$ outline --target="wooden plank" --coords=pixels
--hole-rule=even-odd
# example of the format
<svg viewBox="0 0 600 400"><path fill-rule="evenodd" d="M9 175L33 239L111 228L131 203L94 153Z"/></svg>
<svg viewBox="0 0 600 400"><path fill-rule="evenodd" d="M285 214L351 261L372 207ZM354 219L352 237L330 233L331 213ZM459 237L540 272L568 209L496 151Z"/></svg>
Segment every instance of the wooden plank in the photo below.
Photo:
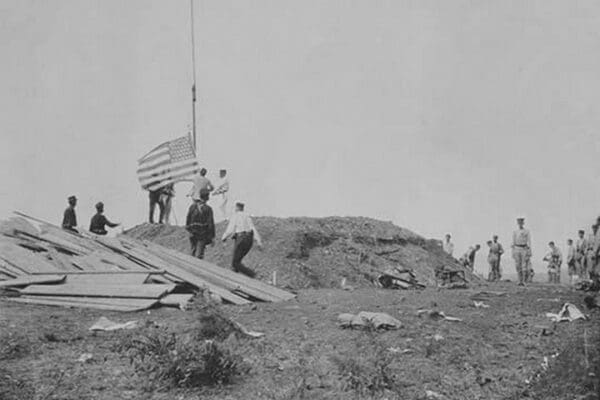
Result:
<svg viewBox="0 0 600 400"><path fill-rule="evenodd" d="M114 297L137 298L148 298L157 299L170 292L175 288L175 285L151 284L125 285L107 285L85 284L67 284L57 285L31 285L26 288L21 290L21 294L34 295L44 295L98 297Z"/></svg>
<svg viewBox="0 0 600 400"><path fill-rule="evenodd" d="M237 295L222 287L212 283L197 274L197 271L191 271L180 266L168 262L161 258L154 255L143 249L125 249L128 253L141 260L145 260L148 263L156 268L162 268L170 274L177 278L189 283L199 288L205 289L219 296L223 299L234 304L240 305L249 303L251 302Z"/></svg>
<svg viewBox="0 0 600 400"><path fill-rule="evenodd" d="M79 271L80 269L71 262L72 256L65 255L65 254L60 252L53 248L51 248L46 256L49 260L58 270L63 271Z"/></svg>
<svg viewBox="0 0 600 400"><path fill-rule="evenodd" d="M83 248L77 245L70 242L64 240L54 235L47 234L37 235L33 235L26 232L20 231L16 231L20 238L22 234L22 236L32 239L38 240L49 244L55 247L73 254L77 254L81 255L89 253L89 250Z"/></svg>
<svg viewBox="0 0 600 400"><path fill-rule="evenodd" d="M55 272L59 270L42 256L34 252L25 249L12 243L0 242L0 258L2 259L12 266L29 273L34 272Z"/></svg>
<svg viewBox="0 0 600 400"><path fill-rule="evenodd" d="M5 262L4 260L0 259L0 272L1 272L14 278L20 276L26 275L28 274L24 271L20 269L14 267Z"/></svg>
<svg viewBox="0 0 600 400"><path fill-rule="evenodd" d="M137 271L127 271L123 270L107 271L81 271L64 271L49 273L33 273L30 275L53 275L60 274L69 275L73 274L90 275L98 275L107 274L111 275L115 274L119 275L136 274L148 275L149 274L165 274L166 271L162 270L148 271L149 270Z"/></svg>
<svg viewBox="0 0 600 400"><path fill-rule="evenodd" d="M122 285L141 285L145 283L150 274L146 273L147 274L70 274L66 276L66 284L89 285L100 285L104 286L107 285L111 286Z"/></svg>
<svg viewBox="0 0 600 400"><path fill-rule="evenodd" d="M102 302L93 302L88 299L85 301L76 301L77 298L69 297L49 297L37 296L33 297L25 296L17 297L6 298L10 301L28 304L33 304L53 306L72 307L76 307L96 309L111 311L131 312L145 310L155 305L158 301L147 299L141 299L140 301L125 303L121 301L123 299L113 298L101 298ZM126 299L130 301L139 299Z"/></svg>
<svg viewBox="0 0 600 400"><path fill-rule="evenodd" d="M144 271L148 272L146 268L124 256L113 252L109 252L105 247L102 252L97 252L95 253L103 262L114 265L118 267L123 270L131 270Z"/></svg>
<svg viewBox="0 0 600 400"><path fill-rule="evenodd" d="M170 256L171 260L177 259L188 264L195 269L209 274L220 282L226 282L235 283L235 290L239 290L244 291L254 297L268 301L283 301L292 299L296 296L291 293L236 272L225 269L216 265L156 244L147 242L148 250L154 254L160 257ZM206 279L209 279L207 274Z"/></svg>
<svg viewBox="0 0 600 400"><path fill-rule="evenodd" d="M15 231L18 230L28 232L35 235L40 234L39 230L28 221L24 218L18 217L12 217L8 220L0 221L0 233L11 236L15 235Z"/></svg>
<svg viewBox="0 0 600 400"><path fill-rule="evenodd" d="M190 258L193 262L202 261L190 256L186 261L176 256L181 253L168 249L164 251L158 251L144 246L143 250L139 248L129 250L138 254L143 253L139 257L150 257L154 263L165 263L176 266L203 279L207 282L215 286L227 289L229 291L239 294L244 292L254 298L265 301L276 302L286 300L272 294L267 291L261 290L246 286L226 277L224 277L207 270L201 266L194 265L188 261ZM131 242L126 245L133 247L140 244L135 242ZM224 269L214 265L213 266L218 272ZM231 274L240 275L234 273Z"/></svg>
<svg viewBox="0 0 600 400"><path fill-rule="evenodd" d="M65 281L65 275L47 276L42 276L29 275L23 276L17 278L2 282L0 282L0 287L24 286L33 284L56 283L60 283Z"/></svg>
<svg viewBox="0 0 600 400"><path fill-rule="evenodd" d="M135 261L154 269L160 269L164 270L174 277L197 287L208 290L213 293L219 296L224 300L231 303L239 305L251 303L249 301L239 296L209 282L204 279L177 266L170 264L148 252L145 248L127 249L119 243L118 244L113 241L105 241L104 244L108 247L114 250L130 257Z"/></svg>
<svg viewBox="0 0 600 400"><path fill-rule="evenodd" d="M238 292L244 293L252 297L263 301L274 302L282 301L281 298L271 295L270 293L261 291L248 286L243 285L218 275L208 272L202 268L178 259L167 254L162 254L161 257L164 257L166 262L176 265L189 272L200 276L207 281L213 284L226 289L237 294L240 294Z"/></svg>
<svg viewBox="0 0 600 400"><path fill-rule="evenodd" d="M82 256L73 256L70 261L75 265L86 271L117 271L122 269L114 265L103 262L100 257L93 253Z"/></svg>

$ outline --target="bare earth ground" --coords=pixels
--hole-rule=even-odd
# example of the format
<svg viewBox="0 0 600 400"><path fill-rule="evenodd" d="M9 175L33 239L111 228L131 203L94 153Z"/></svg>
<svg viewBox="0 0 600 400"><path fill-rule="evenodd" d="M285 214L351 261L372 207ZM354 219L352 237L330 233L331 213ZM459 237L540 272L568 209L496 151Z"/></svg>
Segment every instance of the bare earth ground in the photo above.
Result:
<svg viewBox="0 0 600 400"><path fill-rule="evenodd" d="M354 398L425 399L427 389L447 399L597 399L600 337L599 312L586 310L582 301L584 294L567 288L537 285L524 289L508 282L475 289L453 290L396 291L369 289L346 291L335 289L301 290L296 300L278 304L262 303L252 306L217 306L222 313L250 329L265 332L265 337L255 339L229 337L228 344L244 357L251 370L230 385L203 389L172 389L166 392L148 391L147 377L137 375L119 345L129 336L140 335L147 327L128 331L90 333L87 329L102 315L119 322L135 319L167 327L180 336L198 328L198 312L194 307L187 311L164 308L133 314L23 305L0 300L0 336L3 347L12 342L11 352L0 353L0 399L276 399L339 399ZM341 329L335 320L339 313L363 311L387 312L405 325L400 330L379 332ZM557 312L564 301L571 301L592 317L587 321L552 324L544 313ZM509 292L505 297L492 297L486 302L491 308L475 308L469 296L483 289ZM419 308L434 308L464 320L460 322L438 321L415 315ZM93 354L92 360L83 363L76 360L84 353ZM544 357L548 357L549 367L545 372L542 365ZM371 378L380 383L368 387ZM546 336L539 325L548 327ZM528 385L527 380L542 372ZM436 333L444 338L435 340Z"/></svg>

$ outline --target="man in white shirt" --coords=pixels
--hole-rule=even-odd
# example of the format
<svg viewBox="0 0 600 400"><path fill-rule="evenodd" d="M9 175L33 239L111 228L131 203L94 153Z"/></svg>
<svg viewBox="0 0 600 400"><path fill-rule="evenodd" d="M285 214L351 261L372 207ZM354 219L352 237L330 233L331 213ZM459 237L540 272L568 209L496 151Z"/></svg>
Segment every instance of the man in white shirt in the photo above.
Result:
<svg viewBox="0 0 600 400"><path fill-rule="evenodd" d="M229 181L227 177L227 172L225 169L221 169L219 173L220 173L219 180L217 183L216 188L213 193L213 196L220 195L221 199L219 206L219 208L222 214L224 219L227 219L227 209L229 190Z"/></svg>
<svg viewBox="0 0 600 400"><path fill-rule="evenodd" d="M443 251L452 257L454 249L454 245L452 241L451 240L451 236L450 234L446 234L445 239L446 239L443 243Z"/></svg>
<svg viewBox="0 0 600 400"><path fill-rule="evenodd" d="M255 277L255 272L247 267L242 263L242 259L246 256L252 247L255 239L260 249L262 246L262 240L252 221L251 217L244 211L244 203L240 201L236 201L235 206L235 212L230 219L227 227L222 237L223 243L230 237L234 239L234 245L232 261L232 269L236 272L241 272L251 277Z"/></svg>
<svg viewBox="0 0 600 400"><path fill-rule="evenodd" d="M513 232L512 250L519 281L518 285L523 286L528 280L529 271L527 265L527 260L530 256L531 244L531 236L529 231L524 228L525 217L521 217L517 218L518 229Z"/></svg>
<svg viewBox="0 0 600 400"><path fill-rule="evenodd" d="M208 191L209 193L213 191L214 187L211 182L207 177L206 179L207 170L203 167L198 174L196 174L193 180L193 185L192 189L188 195L192 197L192 200L197 201L201 200L200 195L200 191L204 189Z"/></svg>

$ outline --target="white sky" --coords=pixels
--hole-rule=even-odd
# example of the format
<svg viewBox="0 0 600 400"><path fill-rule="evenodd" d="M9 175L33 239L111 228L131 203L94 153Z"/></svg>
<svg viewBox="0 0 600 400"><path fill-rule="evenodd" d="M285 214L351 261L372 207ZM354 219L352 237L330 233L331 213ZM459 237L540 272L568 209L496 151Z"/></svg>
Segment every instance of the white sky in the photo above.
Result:
<svg viewBox="0 0 600 400"><path fill-rule="evenodd" d="M258 215L290 216L363 215L391 221L433 238L452 232L459 253L497 232L507 246L517 212L525 214L534 239L534 258L540 260L550 239L561 243L600 214L599 154L600 148L600 1L321 1L254 1L196 0L196 39L200 156L214 178L219 167L229 168L235 195L245 197L250 211ZM87 226L96 201L104 200L107 216L130 227L146 220L148 195L140 190L135 176L136 160L159 143L185 134L191 122L189 1L3 0L0 4L0 130L3 144L0 148L0 217L18 209L59 224L68 194L79 196L78 217ZM183 220L188 203L183 183L176 198L178 220ZM480 269L485 265L483 253L478 256Z"/></svg>

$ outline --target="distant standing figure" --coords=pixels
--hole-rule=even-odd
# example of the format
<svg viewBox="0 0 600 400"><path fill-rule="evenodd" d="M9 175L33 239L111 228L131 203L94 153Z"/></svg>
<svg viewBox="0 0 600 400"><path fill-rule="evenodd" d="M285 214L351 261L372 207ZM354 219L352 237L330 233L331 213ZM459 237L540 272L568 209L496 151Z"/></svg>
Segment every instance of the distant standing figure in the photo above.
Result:
<svg viewBox="0 0 600 400"><path fill-rule="evenodd" d="M451 240L451 236L450 234L446 234L445 236L445 240L443 243L443 251L448 254L448 255L453 256L454 246L453 242Z"/></svg>
<svg viewBox="0 0 600 400"><path fill-rule="evenodd" d="M576 252L577 274L581 279L587 279L586 257L587 247L587 241L585 237L585 230L578 230L578 237L575 246Z"/></svg>
<svg viewBox="0 0 600 400"><path fill-rule="evenodd" d="M113 223L108 220L103 214L104 210L104 205L102 202L98 202L95 206L97 213L92 217L89 230L93 233L100 235L105 235L108 233L105 227L108 226L111 228L114 228L120 225L120 223Z"/></svg>
<svg viewBox="0 0 600 400"><path fill-rule="evenodd" d="M205 188L209 193L213 191L214 187L211 182L207 177L206 179L207 170L203 167L198 174L197 173L193 181L193 186L189 194L192 198L192 200L200 200L200 191Z"/></svg>
<svg viewBox="0 0 600 400"><path fill-rule="evenodd" d="M567 254L566 263L568 267L568 273L571 286L572 285L577 274L576 248L573 244L573 240L569 238L567 241Z"/></svg>
<svg viewBox="0 0 600 400"><path fill-rule="evenodd" d="M234 240L234 245L232 261L232 269L236 272L241 272L251 277L255 277L255 272L247 267L242 263L242 259L245 257L252 247L255 239L260 249L262 246L262 242L260 236L253 223L251 218L244 210L244 202L238 201L235 204L235 211L229 221L227 228L222 237L223 243L231 236Z"/></svg>
<svg viewBox="0 0 600 400"><path fill-rule="evenodd" d="M204 258L205 249L207 245L214 243L215 233L215 228L212 208L207 203L209 196L209 192L203 188L200 193L200 199L195 201L189 208L186 220L186 229L190 234L191 255L200 259Z"/></svg>
<svg viewBox="0 0 600 400"><path fill-rule="evenodd" d="M558 248L553 241L549 242L550 252L542 259L548 262L548 279L549 283L560 283L560 267L562 263L562 254Z"/></svg>
<svg viewBox="0 0 600 400"><path fill-rule="evenodd" d="M591 279L595 275L596 271L596 266L597 258L596 254L598 250L598 246L600 245L600 234L598 231L600 225L594 224L592 227L592 231L589 235L586 241L587 250L586 253L586 274L585 279Z"/></svg>
<svg viewBox="0 0 600 400"><path fill-rule="evenodd" d="M490 265L490 273L488 279L490 281L499 281L501 278L501 273L500 269L501 261L501 257L504 252L502 245L498 241L498 236L494 234L493 240L488 242L489 250L488 261Z"/></svg>
<svg viewBox="0 0 600 400"><path fill-rule="evenodd" d="M517 218L518 229L513 232L512 245L512 250L519 281L517 285L523 286L528 280L529 273L527 259L530 255L531 243L531 236L529 230L524 228L525 217L521 217Z"/></svg>
<svg viewBox="0 0 600 400"><path fill-rule="evenodd" d="M227 177L227 172L224 168L219 171L220 176L219 177L219 181L215 190L212 194L213 196L217 195L221 195L221 200L219 206L221 212L224 219L227 219L227 208L229 192L229 181Z"/></svg>
<svg viewBox="0 0 600 400"><path fill-rule="evenodd" d="M476 254L479 250L481 246L478 244L474 245L476 246L471 246L464 255L463 254L462 261L464 266L469 268L472 271L474 271L475 259Z"/></svg>
<svg viewBox="0 0 600 400"><path fill-rule="evenodd" d="M76 230L77 225L77 221L76 217L75 208L77 203L77 199L74 195L69 197L68 198L68 207L65 209L63 217L62 226L63 229L78 233L77 228Z"/></svg>

